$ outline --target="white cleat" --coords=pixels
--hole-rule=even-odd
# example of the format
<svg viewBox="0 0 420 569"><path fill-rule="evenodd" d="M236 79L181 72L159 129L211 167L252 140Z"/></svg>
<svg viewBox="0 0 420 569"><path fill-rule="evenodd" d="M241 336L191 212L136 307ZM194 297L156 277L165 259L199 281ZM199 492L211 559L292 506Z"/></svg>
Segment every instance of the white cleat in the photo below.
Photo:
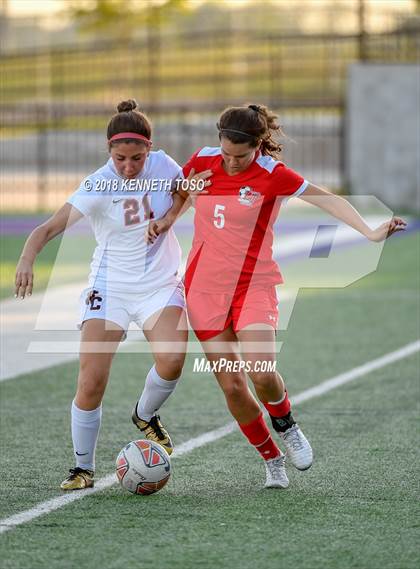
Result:
<svg viewBox="0 0 420 569"><path fill-rule="evenodd" d="M291 462L297 469L302 471L310 468L313 461L313 452L310 444L297 424L293 424L290 428L283 432L278 433L283 439L286 449L286 453Z"/></svg>
<svg viewBox="0 0 420 569"><path fill-rule="evenodd" d="M266 471L266 479L265 488L288 488L289 482L285 468L285 463L286 457L283 455L272 459L265 461Z"/></svg>

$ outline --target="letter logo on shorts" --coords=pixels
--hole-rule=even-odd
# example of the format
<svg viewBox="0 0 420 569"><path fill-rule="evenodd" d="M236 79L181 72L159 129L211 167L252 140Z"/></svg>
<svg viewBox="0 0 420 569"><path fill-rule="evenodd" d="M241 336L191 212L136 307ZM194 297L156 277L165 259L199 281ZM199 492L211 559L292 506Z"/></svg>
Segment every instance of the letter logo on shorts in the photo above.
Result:
<svg viewBox="0 0 420 569"><path fill-rule="evenodd" d="M88 295L85 302L87 306L88 305L90 304L90 310L100 310L101 306L102 298L99 294L99 290L92 290Z"/></svg>

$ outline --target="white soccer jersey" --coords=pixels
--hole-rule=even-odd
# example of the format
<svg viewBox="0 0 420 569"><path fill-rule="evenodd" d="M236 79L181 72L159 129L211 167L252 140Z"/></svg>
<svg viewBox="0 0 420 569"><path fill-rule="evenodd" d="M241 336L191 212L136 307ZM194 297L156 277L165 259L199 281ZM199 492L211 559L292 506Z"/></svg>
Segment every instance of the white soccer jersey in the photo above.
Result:
<svg viewBox="0 0 420 569"><path fill-rule="evenodd" d="M136 193L107 191L113 180L120 184L124 180L117 173L111 157L104 166L83 180L77 191L67 201L89 219L97 242L97 246L93 256L89 278L89 286L112 292L142 293L154 290L175 281L181 258L181 249L172 228L157 238L153 244L146 244L144 237L151 216L156 219L164 216L173 203L169 182L157 184L157 190L146 189ZM180 166L160 149L150 153L137 180L161 180L172 181L183 176ZM105 187L106 191L98 190Z"/></svg>

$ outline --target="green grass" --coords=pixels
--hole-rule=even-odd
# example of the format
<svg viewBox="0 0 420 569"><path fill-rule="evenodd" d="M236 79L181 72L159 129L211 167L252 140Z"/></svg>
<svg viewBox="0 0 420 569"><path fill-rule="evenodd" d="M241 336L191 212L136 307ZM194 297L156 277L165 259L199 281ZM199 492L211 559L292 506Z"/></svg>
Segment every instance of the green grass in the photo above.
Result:
<svg viewBox="0 0 420 569"><path fill-rule="evenodd" d="M94 241L86 236L71 235L62 239L58 238L49 242L37 257L34 269L34 292L42 291L47 287L54 267L57 269L54 278L54 284L61 284L86 280L89 269L89 263L94 247ZM0 299L10 298L14 293L14 286L16 266L26 239L24 236L2 236L0 274Z"/></svg>
<svg viewBox="0 0 420 569"><path fill-rule="evenodd" d="M22 236L2 236L1 243L0 287L0 299L9 298L13 295L16 265L24 245L26 237ZM44 249L38 257L37 264L37 274L36 272L37 285L42 289L46 287L59 245L59 240L52 240Z"/></svg>
<svg viewBox="0 0 420 569"><path fill-rule="evenodd" d="M315 466L305 474L289 469L290 487L284 491L263 491L264 470L260 460L238 432L173 461L173 476L163 491L151 497L133 497L116 486L13 529L2 536L3 568L73 568L92 564L108 569L131 565L141 568L178 569L228 567L235 569L294 567L301 569L409 569L418 566L418 519L416 470L418 462L416 423L418 415L418 357L413 356L374 372L296 408L296 415L315 448ZM292 395L333 376L400 347L419 337L418 300L419 273L417 261L418 235L387 241L378 271L355 285L342 290L305 291L300 294L288 331L278 334L284 345L277 360ZM21 377L1 384L2 479L2 517L17 513L59 494L57 487L72 461L69 427L69 405L75 389L76 362ZM150 355L117 354L104 403L103 423L97 455L98 477L110 473L118 450L137 434L130 422L130 412L151 363ZM178 443L231 421L221 393L210 375L192 374L193 353L188 357L182 382L162 413Z"/></svg>

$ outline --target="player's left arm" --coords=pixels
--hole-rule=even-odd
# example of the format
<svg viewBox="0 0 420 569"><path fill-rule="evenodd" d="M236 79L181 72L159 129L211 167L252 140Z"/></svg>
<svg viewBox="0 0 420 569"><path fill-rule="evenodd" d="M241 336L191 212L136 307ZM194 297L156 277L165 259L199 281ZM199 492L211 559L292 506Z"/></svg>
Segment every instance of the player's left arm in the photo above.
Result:
<svg viewBox="0 0 420 569"><path fill-rule="evenodd" d="M389 237L394 233L405 229L407 224L402 218L393 216L390 221L385 222L373 230L368 226L362 217L358 212L347 200L313 184L308 184L307 189L298 197L308 203L315 205L358 231L372 241L379 242L384 240Z"/></svg>

